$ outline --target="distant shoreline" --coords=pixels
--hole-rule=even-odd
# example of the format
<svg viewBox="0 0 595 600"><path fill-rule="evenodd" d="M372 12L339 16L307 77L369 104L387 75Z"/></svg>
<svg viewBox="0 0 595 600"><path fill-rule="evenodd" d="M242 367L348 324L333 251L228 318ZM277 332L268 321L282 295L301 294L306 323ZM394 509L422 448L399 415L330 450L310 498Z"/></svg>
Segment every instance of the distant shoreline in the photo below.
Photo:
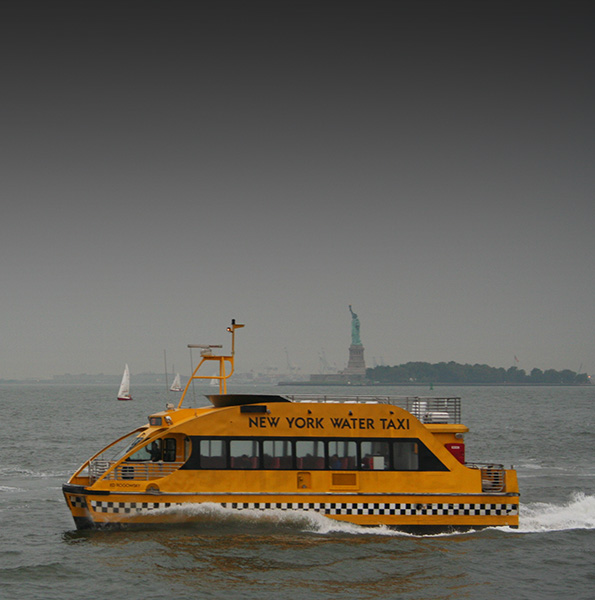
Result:
<svg viewBox="0 0 595 600"><path fill-rule="evenodd" d="M592 383L517 383L513 382L509 383L496 383L448 382L444 383L438 382L427 383L421 382L411 382L381 383L375 382L351 383L337 382L315 383L307 381L281 381L276 385L281 386L325 387L430 387L467 387L471 386L480 387L590 387Z"/></svg>

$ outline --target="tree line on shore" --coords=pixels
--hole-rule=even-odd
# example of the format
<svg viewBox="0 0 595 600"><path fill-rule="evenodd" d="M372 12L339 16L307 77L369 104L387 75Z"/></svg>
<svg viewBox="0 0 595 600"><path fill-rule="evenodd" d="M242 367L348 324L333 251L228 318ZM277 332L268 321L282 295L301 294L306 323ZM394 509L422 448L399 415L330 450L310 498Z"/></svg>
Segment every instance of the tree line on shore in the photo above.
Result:
<svg viewBox="0 0 595 600"><path fill-rule="evenodd" d="M524 369L520 369L514 366L507 369L493 367L483 364L460 364L452 361L433 364L425 362L410 362L395 366L379 366L366 369L366 379L380 384L407 383L449 383L472 384L560 384L573 385L590 383L589 375L566 369L560 371L553 369L542 370L537 368L532 369L528 375Z"/></svg>

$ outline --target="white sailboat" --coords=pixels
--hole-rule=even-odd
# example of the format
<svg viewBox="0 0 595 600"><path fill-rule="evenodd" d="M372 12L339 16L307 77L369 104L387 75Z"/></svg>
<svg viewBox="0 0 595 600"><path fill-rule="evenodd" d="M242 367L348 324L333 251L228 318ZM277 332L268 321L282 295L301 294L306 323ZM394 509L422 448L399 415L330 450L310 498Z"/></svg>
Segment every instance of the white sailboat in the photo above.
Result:
<svg viewBox="0 0 595 600"><path fill-rule="evenodd" d="M183 386L182 388L180 374L176 373L174 380L170 388L170 391L180 392L183 391Z"/></svg>
<svg viewBox="0 0 595 600"><path fill-rule="evenodd" d="M123 401L132 400L132 397L130 393L130 374L128 365L126 363L118 394L117 399Z"/></svg>

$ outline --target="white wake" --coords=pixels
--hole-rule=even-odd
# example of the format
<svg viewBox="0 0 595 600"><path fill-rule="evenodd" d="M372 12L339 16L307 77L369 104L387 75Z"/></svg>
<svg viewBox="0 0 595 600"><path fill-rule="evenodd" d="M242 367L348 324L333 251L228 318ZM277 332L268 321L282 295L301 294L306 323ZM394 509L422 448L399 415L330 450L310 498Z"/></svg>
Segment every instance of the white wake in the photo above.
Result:
<svg viewBox="0 0 595 600"><path fill-rule="evenodd" d="M572 495L569 501L563 504L541 503L520 504L519 531L523 533L557 531L581 529L595 529L595 497L579 492Z"/></svg>
<svg viewBox="0 0 595 600"><path fill-rule="evenodd" d="M258 527L272 527L321 534L335 534L398 536L411 536L384 526L376 527L362 526L333 519L312 511L270 509L262 510L225 508L218 504L209 503L179 505L153 510L153 514L166 513L172 516L177 515L182 523L189 518L194 522L215 525L239 526L243 528ZM544 503L520 504L519 528L497 527L500 531L514 533L524 533L549 532L582 529L595 529L595 497L581 493L574 493L568 502L562 504ZM445 533L437 537L461 534Z"/></svg>

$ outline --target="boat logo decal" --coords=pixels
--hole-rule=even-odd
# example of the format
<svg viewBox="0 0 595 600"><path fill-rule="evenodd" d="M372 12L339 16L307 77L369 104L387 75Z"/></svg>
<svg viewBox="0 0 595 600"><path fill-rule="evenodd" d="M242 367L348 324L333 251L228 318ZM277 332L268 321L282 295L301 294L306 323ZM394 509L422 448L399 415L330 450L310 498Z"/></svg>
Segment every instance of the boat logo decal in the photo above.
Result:
<svg viewBox="0 0 595 600"><path fill-rule="evenodd" d="M114 482L110 483L110 487L112 488L116 487L120 488L124 487L131 488L137 488L141 487L141 484L137 483L123 482L119 481L118 483Z"/></svg>
<svg viewBox="0 0 595 600"><path fill-rule="evenodd" d="M262 416L251 416L248 421L249 428L268 429L276 429L281 423L291 429L325 429L342 430L346 429L357 430L410 430L410 420L407 418L384 418L328 417L285 417L283 422L280 417Z"/></svg>

